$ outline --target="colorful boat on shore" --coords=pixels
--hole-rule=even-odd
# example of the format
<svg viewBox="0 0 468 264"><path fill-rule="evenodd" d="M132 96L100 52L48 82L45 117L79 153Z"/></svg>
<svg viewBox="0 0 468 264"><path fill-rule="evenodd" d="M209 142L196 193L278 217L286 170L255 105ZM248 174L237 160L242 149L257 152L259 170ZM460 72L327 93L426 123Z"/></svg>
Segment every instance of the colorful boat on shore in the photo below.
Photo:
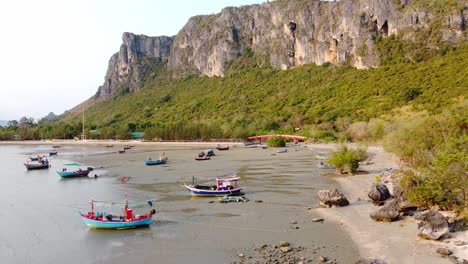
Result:
<svg viewBox="0 0 468 264"><path fill-rule="evenodd" d="M188 185L184 183L185 188L187 189L192 196L206 196L204 197L215 196L236 195L241 194L241 189L238 184L239 178L235 173L231 173L233 174L229 174L215 178L216 184L214 185L207 185L205 184L214 180L207 181L199 184L194 184L196 178L192 177L192 185Z"/></svg>
<svg viewBox="0 0 468 264"><path fill-rule="evenodd" d="M133 213L133 209L128 207L130 206L126 200L123 207L124 213L123 215L116 215L110 214L103 212L95 212L94 207L95 202L91 200L91 211L87 213L80 213L80 215L85 224L90 228L101 229L125 229L141 227L146 227L151 224L153 215L157 212L153 208L149 213L141 215ZM146 201L151 207L152 205L152 201ZM112 205L116 205L116 203L112 203Z"/></svg>
<svg viewBox="0 0 468 264"><path fill-rule="evenodd" d="M93 172L93 168L89 167L85 170L80 169L72 171L68 171L65 169L61 171L57 171L57 174L62 177L64 178L69 177L83 177L88 176L88 175L92 170Z"/></svg>
<svg viewBox="0 0 468 264"><path fill-rule="evenodd" d="M32 170L47 169L51 166L50 165L48 161L44 161L46 162L34 163L28 163L30 162L24 163L24 164L27 170Z"/></svg>
<svg viewBox="0 0 468 264"><path fill-rule="evenodd" d="M149 158L145 160L145 164L149 166L156 165L160 165L164 164L168 161L168 157L165 154L165 152L162 152L162 153L158 160L153 160L150 158Z"/></svg>

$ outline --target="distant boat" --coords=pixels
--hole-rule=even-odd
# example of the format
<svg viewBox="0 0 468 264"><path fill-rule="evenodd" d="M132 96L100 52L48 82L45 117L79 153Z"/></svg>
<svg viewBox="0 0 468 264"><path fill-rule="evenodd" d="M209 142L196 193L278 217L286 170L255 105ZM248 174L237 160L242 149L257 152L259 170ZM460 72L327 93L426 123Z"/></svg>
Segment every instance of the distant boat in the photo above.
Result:
<svg viewBox="0 0 468 264"><path fill-rule="evenodd" d="M216 149L220 151L224 151L229 150L229 146L228 145L226 146L222 146L218 144L216 148Z"/></svg>
<svg viewBox="0 0 468 264"><path fill-rule="evenodd" d="M208 160L212 159L208 156L204 156L202 157L198 157L194 158L195 160L200 161Z"/></svg>
<svg viewBox="0 0 468 264"><path fill-rule="evenodd" d="M149 166L154 165L161 165L166 163L168 159L166 155L165 156L165 152L164 151L158 160L153 160L150 158L146 160L145 159L145 164Z"/></svg>
<svg viewBox="0 0 468 264"><path fill-rule="evenodd" d="M87 170L77 169L79 170L71 171L57 171L57 174L62 177L64 178L69 177L81 177L88 176L88 174L94 169L90 167L88 167Z"/></svg>
<svg viewBox="0 0 468 264"><path fill-rule="evenodd" d="M192 196L216 196L235 195L241 193L241 189L238 185L239 177L234 173L223 176L217 177L214 180L216 181L216 185L205 185L203 184L212 181L212 180L199 184L194 183L196 177L192 177L192 185L188 185L184 183L185 188L187 189Z"/></svg>
<svg viewBox="0 0 468 264"><path fill-rule="evenodd" d="M108 145L105 146L107 147L113 147L113 145L112 144L108 144Z"/></svg>
<svg viewBox="0 0 468 264"><path fill-rule="evenodd" d="M133 214L133 209L129 207L127 200L123 205L124 215L114 215L103 212L95 212L94 207L94 200L91 203L91 211L87 213L80 213L80 215L85 224L90 228L103 229L124 229L142 227L146 227L151 224L153 215L157 213L154 208L147 214L141 215L137 214ZM147 201L148 205L152 206L152 201ZM108 204L114 205L117 203L105 203Z"/></svg>
<svg viewBox="0 0 468 264"><path fill-rule="evenodd" d="M59 153L56 151L52 152L49 152L49 156L55 156Z"/></svg>
<svg viewBox="0 0 468 264"><path fill-rule="evenodd" d="M324 162L321 162L317 164L317 167L321 169L335 169L335 167Z"/></svg>
<svg viewBox="0 0 468 264"><path fill-rule="evenodd" d="M210 157L211 156L215 156L215 154L213 150L211 149L207 149L206 154L206 156Z"/></svg>
<svg viewBox="0 0 468 264"><path fill-rule="evenodd" d="M286 153L287 151L287 149L280 149L282 150L278 150L277 153Z"/></svg>
<svg viewBox="0 0 468 264"><path fill-rule="evenodd" d="M123 148L124 150L131 149L131 147L127 145L126 144Z"/></svg>
<svg viewBox="0 0 468 264"><path fill-rule="evenodd" d="M28 163L30 162L24 163L24 164L28 171L29 170L47 169L50 167L48 162L46 158L46 160L40 159L42 160L38 163Z"/></svg>
<svg viewBox="0 0 468 264"><path fill-rule="evenodd" d="M118 153L121 154L126 152L126 150L124 149L122 150L118 150Z"/></svg>
<svg viewBox="0 0 468 264"><path fill-rule="evenodd" d="M54 145L54 146L51 147L53 148L58 148L62 147L58 145Z"/></svg>

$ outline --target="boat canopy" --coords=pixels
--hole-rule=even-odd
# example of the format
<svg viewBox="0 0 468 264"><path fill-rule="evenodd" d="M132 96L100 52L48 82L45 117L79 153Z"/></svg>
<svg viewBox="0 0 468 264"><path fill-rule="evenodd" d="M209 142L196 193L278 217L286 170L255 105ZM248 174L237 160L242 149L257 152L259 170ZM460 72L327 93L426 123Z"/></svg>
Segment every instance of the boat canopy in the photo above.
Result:
<svg viewBox="0 0 468 264"><path fill-rule="evenodd" d="M216 178L217 181L220 182L228 182L239 181L240 178L236 176L231 176L233 177L220 178Z"/></svg>

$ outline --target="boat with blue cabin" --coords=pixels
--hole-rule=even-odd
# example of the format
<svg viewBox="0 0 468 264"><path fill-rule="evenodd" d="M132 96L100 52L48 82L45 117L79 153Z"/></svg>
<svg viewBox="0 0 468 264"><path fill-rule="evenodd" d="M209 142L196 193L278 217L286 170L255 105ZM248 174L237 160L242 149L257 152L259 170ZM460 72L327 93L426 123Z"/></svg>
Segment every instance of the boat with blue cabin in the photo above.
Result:
<svg viewBox="0 0 468 264"><path fill-rule="evenodd" d="M223 176L217 177L215 179L204 182L199 184L195 184L195 177L192 177L192 184L188 185L184 183L185 188L187 189L192 196L220 196L241 194L241 189L238 184L240 178L235 174L237 173L228 174ZM213 181L217 181L215 185L206 185L204 184Z"/></svg>
<svg viewBox="0 0 468 264"><path fill-rule="evenodd" d="M153 160L150 158L149 158L144 161L146 165L150 166L155 165L160 165L164 164L168 161L168 157L166 155L163 151L158 160Z"/></svg>

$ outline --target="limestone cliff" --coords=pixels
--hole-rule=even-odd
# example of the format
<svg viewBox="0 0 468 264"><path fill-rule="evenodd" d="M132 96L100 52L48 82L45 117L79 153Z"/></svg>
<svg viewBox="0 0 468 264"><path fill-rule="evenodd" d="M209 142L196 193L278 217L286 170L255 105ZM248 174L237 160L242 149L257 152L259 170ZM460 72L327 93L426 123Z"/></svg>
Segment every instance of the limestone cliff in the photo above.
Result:
<svg viewBox="0 0 468 264"><path fill-rule="evenodd" d="M349 0L333 1L307 0L281 0L273 2L236 8L230 7L223 9L221 13L214 15L192 17L175 37L150 37L125 33L120 51L111 57L104 84L98 89L95 98L106 99L116 94L138 90L145 82L154 64L164 67L175 75L224 76L228 62L238 59L248 49L269 59L271 66L280 69L287 69L294 66L313 63L318 64L329 63L341 65L348 65L362 69L376 67L381 63L375 40L394 34L402 35L406 39L413 39L416 32L429 29L434 21L440 21L441 25L436 29L441 33L440 41L452 44L466 40L465 28L468 11L466 2L462 8L454 7L452 12L445 13L433 12L422 5L412 5L410 0Z"/></svg>

